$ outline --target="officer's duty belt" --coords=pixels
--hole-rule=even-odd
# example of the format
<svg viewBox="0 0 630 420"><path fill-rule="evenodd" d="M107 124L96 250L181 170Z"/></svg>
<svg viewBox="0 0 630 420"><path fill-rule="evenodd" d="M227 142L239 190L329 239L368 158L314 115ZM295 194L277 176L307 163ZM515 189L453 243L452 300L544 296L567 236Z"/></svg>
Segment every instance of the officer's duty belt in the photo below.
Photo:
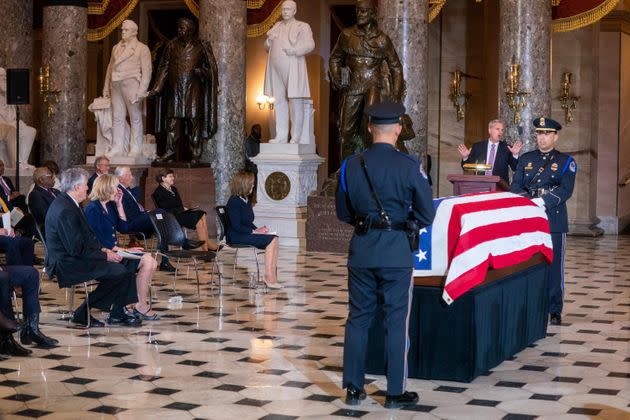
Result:
<svg viewBox="0 0 630 420"><path fill-rule="evenodd" d="M386 222L380 221L372 221L370 228L372 229L390 231L397 230L401 231L405 230L406 225L405 222L397 223Z"/></svg>

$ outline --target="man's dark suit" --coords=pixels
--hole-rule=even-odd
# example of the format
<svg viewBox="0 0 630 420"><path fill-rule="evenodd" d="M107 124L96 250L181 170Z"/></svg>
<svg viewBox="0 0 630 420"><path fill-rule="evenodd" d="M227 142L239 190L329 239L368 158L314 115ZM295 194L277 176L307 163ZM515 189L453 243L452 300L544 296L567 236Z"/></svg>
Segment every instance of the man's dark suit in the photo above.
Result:
<svg viewBox="0 0 630 420"><path fill-rule="evenodd" d="M29 208L37 224L41 227L43 227L48 209L57 196L62 193L58 190L52 187L50 191L40 186L35 186L28 198Z"/></svg>
<svg viewBox="0 0 630 420"><path fill-rule="evenodd" d="M137 298L132 298L135 287L135 275L127 271L123 265L107 261L106 255L101 249L101 245L91 229L83 212L69 195L62 192L52 203L46 215L45 221L46 227L46 243L48 250L46 265L47 274L57 276L60 287L67 287L93 279L98 280L100 285L89 295L90 306L106 311L110 311L110 317L119 318L124 318L123 309L124 305L137 302Z"/></svg>
<svg viewBox="0 0 630 420"><path fill-rule="evenodd" d="M492 170L492 174L498 176L502 179L509 185L509 168L515 171L518 160L512 156L505 141L499 141L495 157L494 165ZM467 160L462 162L462 165L466 163L478 163L485 164L487 159L488 145L489 140L486 140L473 144L471 152Z"/></svg>
<svg viewBox="0 0 630 420"><path fill-rule="evenodd" d="M94 182L98 176L96 172L94 172L89 178L87 183L88 185L88 194L90 194L93 187Z"/></svg>
<svg viewBox="0 0 630 420"><path fill-rule="evenodd" d="M28 209L26 203L26 199L24 195L20 195L14 199L11 200L5 193L4 189L0 187L0 196L5 202L11 210L14 207L18 207L26 214L28 213ZM4 176L0 176L4 181L10 189L10 193L12 193L16 190L10 178Z"/></svg>
<svg viewBox="0 0 630 420"><path fill-rule="evenodd" d="M129 231L137 232L141 232L148 236L154 232L154 229L147 212L143 208L141 209L138 198L134 195L132 191L122 185L117 186L123 192L122 202L128 224Z"/></svg>

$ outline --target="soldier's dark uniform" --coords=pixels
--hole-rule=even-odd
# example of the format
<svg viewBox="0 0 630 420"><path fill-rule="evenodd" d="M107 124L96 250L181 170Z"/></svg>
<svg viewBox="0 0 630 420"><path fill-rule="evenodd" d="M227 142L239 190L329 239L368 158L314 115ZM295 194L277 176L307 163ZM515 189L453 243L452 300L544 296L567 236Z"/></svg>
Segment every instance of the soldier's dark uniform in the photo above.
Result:
<svg viewBox="0 0 630 420"><path fill-rule="evenodd" d="M371 227L366 234L360 235L355 231L350 244L348 262L349 314L345 329L343 387L348 388L349 396L346 401L351 404L357 404L359 399L366 398L364 393L353 402L350 394L352 389L363 392L365 359L368 331L377 306L377 297L381 292L384 302L386 337L387 379L387 396L397 396L405 393L406 377L407 329L411 298L413 257L403 226L411 211L422 227L430 225L435 215L431 190L417 160L396 150L392 145L385 143L375 143L363 153L368 173L376 193L391 222L391 228L382 225L376 203L371 194L366 177L361 167L360 155L352 155L343 162L340 174L340 180L336 195L336 208L338 219L354 225L358 215L370 215ZM366 108L366 112L372 119L372 124L394 124L405 111L401 104L379 103Z"/></svg>
<svg viewBox="0 0 630 420"><path fill-rule="evenodd" d="M566 202L571 196L573 192L577 167L575 160L568 155L553 149L546 153L536 150L524 154L520 156L511 187L512 192L523 194L532 198L541 198L544 202L546 213L548 217L554 252L554 257L549 276L549 309L552 323L560 324L563 303L564 275L564 253L566 234L568 230L568 220ZM561 129L561 125L552 119L541 117L532 121L537 131L557 131Z"/></svg>

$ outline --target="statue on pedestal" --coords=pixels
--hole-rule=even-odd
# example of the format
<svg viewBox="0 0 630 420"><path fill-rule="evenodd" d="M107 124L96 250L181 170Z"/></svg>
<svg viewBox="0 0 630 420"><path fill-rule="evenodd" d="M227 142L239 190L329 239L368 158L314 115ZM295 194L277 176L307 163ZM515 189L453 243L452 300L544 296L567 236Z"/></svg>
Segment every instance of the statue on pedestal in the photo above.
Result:
<svg viewBox="0 0 630 420"><path fill-rule="evenodd" d="M0 143L6 144L6 156L0 156L1 159L5 161L8 167L15 167L16 160L18 152L16 150L16 111L15 106L6 104L6 70L0 67ZM19 153L20 169L33 169L34 167L28 164L28 160L36 135L36 129L29 126L21 120L19 122L20 148Z"/></svg>
<svg viewBox="0 0 630 420"><path fill-rule="evenodd" d="M148 96L159 95L168 83L167 108L164 117L167 135L165 154L158 158L158 162L171 162L177 160L177 147L182 136L182 128L189 134L189 144L192 155L192 163L199 163L204 141L212 137L217 131L217 106L218 74L216 62L210 44L195 37L196 24L188 18L179 18L177 26L178 36L166 44L158 69L154 86Z"/></svg>
<svg viewBox="0 0 630 420"><path fill-rule="evenodd" d="M109 157L122 156L138 157L142 156L142 147L144 130L143 123L143 98L147 96L147 90L150 82L152 69L150 49L137 39L138 27L132 20L125 20L121 26L122 40L113 47L110 61L107 70L103 91L103 97L107 99L111 98L111 111L112 115L111 128L111 148L104 153ZM127 123L127 113L129 117L130 124ZM103 100L99 105L104 105ZM101 106L95 109L103 109ZM99 132L103 128L99 127Z"/></svg>
<svg viewBox="0 0 630 420"><path fill-rule="evenodd" d="M275 98L275 113L276 135L269 143L287 143L289 136L289 120L291 124L291 143L309 143L311 139L310 133L312 129L310 122L312 111L312 102L308 102L310 91L305 58L304 56L313 50L315 46L311 29L307 23L296 20L295 16L297 7L295 1L287 0L282 3L282 20L274 25L267 33L265 47L269 54L266 69L264 89L264 94Z"/></svg>
<svg viewBox="0 0 630 420"><path fill-rule="evenodd" d="M367 120L363 112L366 107L374 103L388 100L401 103L404 98L405 83L399 57L389 37L377 28L376 9L372 0L357 0L356 5L357 24L342 31L329 59L329 72L332 85L343 93L338 124L342 146L342 159L365 149L370 138L367 128ZM405 150L403 141L414 137L409 118L406 114L403 118L403 134L396 145L401 150Z"/></svg>

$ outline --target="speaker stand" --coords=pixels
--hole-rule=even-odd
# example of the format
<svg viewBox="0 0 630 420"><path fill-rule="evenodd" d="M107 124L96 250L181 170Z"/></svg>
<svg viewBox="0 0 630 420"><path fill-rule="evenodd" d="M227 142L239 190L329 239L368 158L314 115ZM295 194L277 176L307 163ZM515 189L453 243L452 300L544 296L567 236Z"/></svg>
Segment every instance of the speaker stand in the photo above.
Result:
<svg viewBox="0 0 630 420"><path fill-rule="evenodd" d="M19 141L20 127L19 123L20 121L20 114L19 105L16 105L16 163L16 168L15 181L16 181L15 185L16 191L20 191L20 177L19 173L20 167L20 139Z"/></svg>

